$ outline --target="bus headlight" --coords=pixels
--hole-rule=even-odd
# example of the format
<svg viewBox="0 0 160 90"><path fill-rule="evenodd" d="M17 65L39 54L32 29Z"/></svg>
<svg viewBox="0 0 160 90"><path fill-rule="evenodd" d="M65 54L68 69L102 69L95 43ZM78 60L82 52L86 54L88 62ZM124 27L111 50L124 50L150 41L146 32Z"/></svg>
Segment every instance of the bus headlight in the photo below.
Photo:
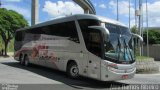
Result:
<svg viewBox="0 0 160 90"><path fill-rule="evenodd" d="M119 69L118 68L117 64L115 64L111 63L113 64L108 64L108 68L110 68L110 67L115 69Z"/></svg>

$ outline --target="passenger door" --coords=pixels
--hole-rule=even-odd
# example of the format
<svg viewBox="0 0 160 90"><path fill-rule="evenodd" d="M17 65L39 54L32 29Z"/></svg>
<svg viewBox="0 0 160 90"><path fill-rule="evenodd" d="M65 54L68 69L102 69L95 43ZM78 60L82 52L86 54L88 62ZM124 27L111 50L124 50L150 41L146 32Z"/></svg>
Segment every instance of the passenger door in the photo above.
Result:
<svg viewBox="0 0 160 90"><path fill-rule="evenodd" d="M90 29L89 32L88 39L87 48L89 52L88 55L89 56L88 59L88 76L92 78L99 79L100 79L100 69L101 71L100 67L101 63L99 62L101 62L102 52L102 47L101 49L102 45L102 35L100 30L92 29Z"/></svg>

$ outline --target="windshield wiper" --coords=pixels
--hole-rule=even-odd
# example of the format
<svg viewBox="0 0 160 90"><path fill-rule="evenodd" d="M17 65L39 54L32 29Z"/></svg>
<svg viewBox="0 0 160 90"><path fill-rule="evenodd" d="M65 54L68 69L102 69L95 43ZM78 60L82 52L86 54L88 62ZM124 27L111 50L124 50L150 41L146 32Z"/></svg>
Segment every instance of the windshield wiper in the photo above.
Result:
<svg viewBox="0 0 160 90"><path fill-rule="evenodd" d="M133 60L132 53L131 52L127 45L126 40L125 42L125 38L124 41L125 47L124 47L126 50L126 55L127 53L127 48L129 52L130 54L132 62ZM129 57L128 54L127 56ZM125 52L124 51L124 53L125 53Z"/></svg>
<svg viewBox="0 0 160 90"><path fill-rule="evenodd" d="M118 42L117 46L119 50L118 53L118 60L119 62L120 58L121 46L119 39L121 37L118 37Z"/></svg>

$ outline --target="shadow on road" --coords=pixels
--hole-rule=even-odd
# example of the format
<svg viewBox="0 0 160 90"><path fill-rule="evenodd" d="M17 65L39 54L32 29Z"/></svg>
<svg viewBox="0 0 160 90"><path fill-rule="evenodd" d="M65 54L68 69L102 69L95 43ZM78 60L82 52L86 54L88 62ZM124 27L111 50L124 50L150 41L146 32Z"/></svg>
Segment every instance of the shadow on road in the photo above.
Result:
<svg viewBox="0 0 160 90"><path fill-rule="evenodd" d="M68 78L64 72L62 72L48 68L43 67L35 65L30 65L30 67L26 67L21 65L17 62L4 62L6 63L1 63L12 67L13 67L22 69L27 70L40 75L53 80L58 81L67 85L74 88L79 89L83 89L83 87L88 88L102 89L105 88L115 88L124 86L128 86L128 84L117 82L112 82L114 81L108 82L103 82L87 78L83 77L79 77L81 78L74 80L69 78L69 76Z"/></svg>
<svg viewBox="0 0 160 90"><path fill-rule="evenodd" d="M0 58L9 58L11 56L7 55L0 55Z"/></svg>

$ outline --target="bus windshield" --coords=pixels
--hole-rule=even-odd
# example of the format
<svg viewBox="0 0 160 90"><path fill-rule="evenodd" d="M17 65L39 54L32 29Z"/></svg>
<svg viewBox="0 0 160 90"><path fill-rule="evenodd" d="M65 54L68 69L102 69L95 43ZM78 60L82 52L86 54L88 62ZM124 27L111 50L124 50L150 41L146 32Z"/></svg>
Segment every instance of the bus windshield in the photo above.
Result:
<svg viewBox="0 0 160 90"><path fill-rule="evenodd" d="M120 63L133 63L135 61L134 52L134 41L131 39L133 39L131 33L128 28L125 27L112 24L106 23L106 25L105 25L107 29L108 29L110 33L109 37L109 41L105 41L104 45L105 49L105 59L113 62Z"/></svg>

